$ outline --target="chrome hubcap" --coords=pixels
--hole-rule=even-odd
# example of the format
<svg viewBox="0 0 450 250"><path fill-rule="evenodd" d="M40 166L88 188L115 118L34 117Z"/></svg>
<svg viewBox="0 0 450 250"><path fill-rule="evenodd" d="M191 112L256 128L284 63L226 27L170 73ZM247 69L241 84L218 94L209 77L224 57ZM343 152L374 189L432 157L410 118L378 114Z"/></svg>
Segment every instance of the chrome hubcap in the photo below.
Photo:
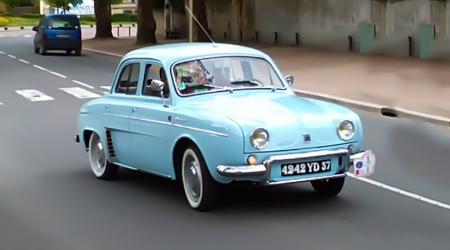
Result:
<svg viewBox="0 0 450 250"><path fill-rule="evenodd" d="M199 161L192 150L187 150L183 158L183 180L185 191L189 201L193 206L197 206L201 199L202 193L202 175Z"/></svg>
<svg viewBox="0 0 450 250"><path fill-rule="evenodd" d="M92 170L96 176L100 176L104 173L106 166L106 155L105 155L103 146L98 135L93 135L93 138L91 138L90 147L90 161Z"/></svg>

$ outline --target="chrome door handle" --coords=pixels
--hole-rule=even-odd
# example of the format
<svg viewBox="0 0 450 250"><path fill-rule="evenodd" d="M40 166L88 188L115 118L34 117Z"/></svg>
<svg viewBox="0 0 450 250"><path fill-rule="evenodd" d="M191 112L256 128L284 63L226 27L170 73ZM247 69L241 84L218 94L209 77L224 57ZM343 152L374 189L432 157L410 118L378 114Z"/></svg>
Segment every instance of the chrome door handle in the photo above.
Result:
<svg viewBox="0 0 450 250"><path fill-rule="evenodd" d="M186 119L178 117L175 117L174 119L176 122L183 123L187 121Z"/></svg>
<svg viewBox="0 0 450 250"><path fill-rule="evenodd" d="M133 108L132 108L131 112L133 113L137 111L137 108L135 107Z"/></svg>

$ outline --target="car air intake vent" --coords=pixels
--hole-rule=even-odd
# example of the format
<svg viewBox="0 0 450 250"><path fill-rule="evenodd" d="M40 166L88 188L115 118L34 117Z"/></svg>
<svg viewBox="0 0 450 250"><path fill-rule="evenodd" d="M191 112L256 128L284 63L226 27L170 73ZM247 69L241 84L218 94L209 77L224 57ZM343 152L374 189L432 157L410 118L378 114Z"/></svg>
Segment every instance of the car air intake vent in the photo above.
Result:
<svg viewBox="0 0 450 250"><path fill-rule="evenodd" d="M112 158L116 157L115 156L115 154L112 140L111 131L108 129L107 128L106 133L108 148L109 156Z"/></svg>

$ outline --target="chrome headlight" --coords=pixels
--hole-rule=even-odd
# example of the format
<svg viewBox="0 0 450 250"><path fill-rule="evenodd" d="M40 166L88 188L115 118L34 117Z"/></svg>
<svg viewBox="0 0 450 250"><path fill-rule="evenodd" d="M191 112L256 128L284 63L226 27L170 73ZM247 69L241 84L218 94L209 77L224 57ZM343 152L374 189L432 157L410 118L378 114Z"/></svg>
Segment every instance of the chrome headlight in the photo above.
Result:
<svg viewBox="0 0 450 250"><path fill-rule="evenodd" d="M254 148L258 149L262 149L266 147L268 145L269 141L269 134L266 129L260 128L256 128L252 133L250 139L252 144Z"/></svg>
<svg viewBox="0 0 450 250"><path fill-rule="evenodd" d="M350 121L346 120L346 121L341 122L337 129L338 134L341 139L347 141L353 138L355 131L354 124Z"/></svg>

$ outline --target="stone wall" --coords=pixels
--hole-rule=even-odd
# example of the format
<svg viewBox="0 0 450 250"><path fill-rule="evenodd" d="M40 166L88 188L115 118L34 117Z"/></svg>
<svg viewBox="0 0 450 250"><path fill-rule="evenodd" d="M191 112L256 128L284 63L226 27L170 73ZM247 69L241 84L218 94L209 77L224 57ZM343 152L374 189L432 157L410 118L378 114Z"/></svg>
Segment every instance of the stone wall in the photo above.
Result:
<svg viewBox="0 0 450 250"><path fill-rule="evenodd" d="M239 41L255 41L274 44L276 35L278 44L289 45L296 45L298 41L301 46L339 51L348 51L351 36L354 50L359 51L362 39L362 24L372 25L375 29L374 36L367 45L369 53L399 56L410 56L410 43L413 56L420 56L420 47L425 44L419 32L421 25L429 25L434 27L436 36L432 42L431 51L442 51L450 37L450 3L444 0L287 0L225 0L221 1L207 0L207 7L209 26L216 40Z"/></svg>

